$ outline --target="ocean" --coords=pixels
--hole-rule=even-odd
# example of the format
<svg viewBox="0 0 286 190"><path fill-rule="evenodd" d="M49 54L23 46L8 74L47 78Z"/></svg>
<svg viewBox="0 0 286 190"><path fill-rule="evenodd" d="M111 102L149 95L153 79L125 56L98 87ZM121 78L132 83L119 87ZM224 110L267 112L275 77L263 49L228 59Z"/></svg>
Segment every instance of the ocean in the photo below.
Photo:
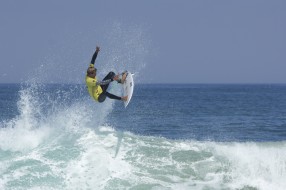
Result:
<svg viewBox="0 0 286 190"><path fill-rule="evenodd" d="M107 190L117 189L150 190L286 190L286 85L280 84L139 84L135 86L133 98L126 110L120 101L108 100L100 104L93 101L88 95L85 85L81 84L39 84L31 82L20 84L0 84L0 189L6 190L23 189L40 190L51 189L60 190L64 189L71 190L75 189L92 190L102 189ZM110 88L110 93L121 94L121 85L113 83Z"/></svg>

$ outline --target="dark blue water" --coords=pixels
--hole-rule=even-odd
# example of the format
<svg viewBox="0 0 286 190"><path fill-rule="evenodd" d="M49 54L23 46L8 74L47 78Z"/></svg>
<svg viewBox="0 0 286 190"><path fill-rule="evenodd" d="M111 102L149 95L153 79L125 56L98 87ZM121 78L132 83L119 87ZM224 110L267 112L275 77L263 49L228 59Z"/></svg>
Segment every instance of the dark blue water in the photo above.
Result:
<svg viewBox="0 0 286 190"><path fill-rule="evenodd" d="M115 102L114 108L109 114L106 122L119 130L132 132L137 134L149 136L160 136L172 139L188 139L218 141L281 141L286 140L286 85L277 85L273 84L257 85L203 84L140 84L135 87L133 99L126 110L122 105L122 102ZM88 96L84 85L45 85L39 94L49 94L49 101L57 100L57 102L64 101L71 104L75 101ZM19 90L24 87L18 84L0 84L0 119L6 121L18 115L17 102L19 98ZM66 92L69 97L64 97ZM44 97L42 104L46 101ZM94 109L91 104L90 109Z"/></svg>

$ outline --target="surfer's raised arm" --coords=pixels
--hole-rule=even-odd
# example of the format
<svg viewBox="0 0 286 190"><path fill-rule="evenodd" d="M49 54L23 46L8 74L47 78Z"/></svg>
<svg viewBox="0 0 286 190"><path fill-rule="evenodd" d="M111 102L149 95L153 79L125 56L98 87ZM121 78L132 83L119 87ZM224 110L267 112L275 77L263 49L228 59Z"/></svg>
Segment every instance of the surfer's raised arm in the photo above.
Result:
<svg viewBox="0 0 286 190"><path fill-rule="evenodd" d="M99 51L100 51L100 47L98 46L96 46L96 50L93 55L91 60L91 64L95 65L94 64L96 59Z"/></svg>

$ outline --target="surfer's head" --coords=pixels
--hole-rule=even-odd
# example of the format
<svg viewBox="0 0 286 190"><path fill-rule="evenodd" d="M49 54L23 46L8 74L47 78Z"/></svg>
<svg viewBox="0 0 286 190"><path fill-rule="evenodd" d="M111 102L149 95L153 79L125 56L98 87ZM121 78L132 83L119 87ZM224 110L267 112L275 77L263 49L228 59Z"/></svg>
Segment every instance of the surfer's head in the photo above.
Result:
<svg viewBox="0 0 286 190"><path fill-rule="evenodd" d="M93 67L89 67L87 70L87 76L94 78L96 75L96 73L97 69Z"/></svg>

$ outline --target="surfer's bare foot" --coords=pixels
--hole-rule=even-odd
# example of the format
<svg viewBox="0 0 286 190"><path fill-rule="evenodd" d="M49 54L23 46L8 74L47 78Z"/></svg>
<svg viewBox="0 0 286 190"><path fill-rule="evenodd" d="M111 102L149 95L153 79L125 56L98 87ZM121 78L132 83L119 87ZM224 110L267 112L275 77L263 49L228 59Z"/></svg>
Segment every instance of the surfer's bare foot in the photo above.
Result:
<svg viewBox="0 0 286 190"><path fill-rule="evenodd" d="M127 101L128 97L129 96L124 96L122 97L121 98L122 101Z"/></svg>
<svg viewBox="0 0 286 190"><path fill-rule="evenodd" d="M127 76L127 72L124 72L122 75L121 83L123 84L124 83Z"/></svg>

